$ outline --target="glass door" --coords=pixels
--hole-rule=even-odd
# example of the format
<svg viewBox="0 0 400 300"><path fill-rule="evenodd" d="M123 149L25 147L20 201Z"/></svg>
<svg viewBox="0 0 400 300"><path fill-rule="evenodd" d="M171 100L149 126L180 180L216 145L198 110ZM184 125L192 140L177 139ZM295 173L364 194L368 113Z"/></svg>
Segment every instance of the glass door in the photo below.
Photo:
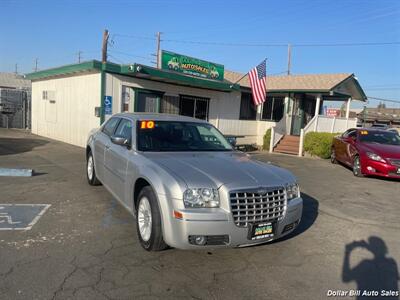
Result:
<svg viewBox="0 0 400 300"><path fill-rule="evenodd" d="M301 106L301 99L297 98L295 98L293 104L293 109L291 117L292 119L291 131L291 135L300 135L300 132L302 127L304 114L303 115L303 110Z"/></svg>

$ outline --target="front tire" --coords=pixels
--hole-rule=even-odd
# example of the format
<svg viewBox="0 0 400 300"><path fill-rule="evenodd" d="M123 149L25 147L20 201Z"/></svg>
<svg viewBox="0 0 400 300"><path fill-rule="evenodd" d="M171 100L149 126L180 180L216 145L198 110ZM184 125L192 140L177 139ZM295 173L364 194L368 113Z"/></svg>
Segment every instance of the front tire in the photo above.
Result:
<svg viewBox="0 0 400 300"><path fill-rule="evenodd" d="M153 190L150 186L146 186L139 193L136 211L137 234L141 245L145 250L150 251L159 251L163 250L168 247L163 240L162 229L162 225L161 216L156 197Z"/></svg>
<svg viewBox="0 0 400 300"><path fill-rule="evenodd" d="M359 155L355 156L353 163L353 175L357 177L363 177L362 170L361 161Z"/></svg>
<svg viewBox="0 0 400 300"><path fill-rule="evenodd" d="M90 151L87 156L87 164L86 168L87 172L87 179L89 184L93 186L96 186L101 184L96 175L94 160L93 156L91 151Z"/></svg>
<svg viewBox="0 0 400 300"><path fill-rule="evenodd" d="M330 160L332 164L336 164L337 162L335 149L333 148L332 147L331 152Z"/></svg>

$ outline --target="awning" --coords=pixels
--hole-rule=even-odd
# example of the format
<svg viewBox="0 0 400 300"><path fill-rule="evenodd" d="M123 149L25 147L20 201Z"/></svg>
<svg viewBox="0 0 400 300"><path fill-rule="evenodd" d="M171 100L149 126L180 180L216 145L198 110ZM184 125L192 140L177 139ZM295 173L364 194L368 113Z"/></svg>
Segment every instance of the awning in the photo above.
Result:
<svg viewBox="0 0 400 300"><path fill-rule="evenodd" d="M233 90L239 90L241 86L225 81L221 81L198 78L191 76L185 75L171 71L155 68L139 64L135 64L131 65L122 65L120 73L127 76L131 76L139 78L168 83L172 84L188 86L205 89L229 92Z"/></svg>

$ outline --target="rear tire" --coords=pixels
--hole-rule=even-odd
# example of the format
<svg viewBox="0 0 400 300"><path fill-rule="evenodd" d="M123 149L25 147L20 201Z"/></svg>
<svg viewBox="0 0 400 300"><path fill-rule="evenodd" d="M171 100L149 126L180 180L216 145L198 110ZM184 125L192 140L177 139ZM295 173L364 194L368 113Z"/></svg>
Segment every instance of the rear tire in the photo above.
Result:
<svg viewBox="0 0 400 300"><path fill-rule="evenodd" d="M353 175L357 177L363 177L364 175L362 173L362 168L360 158L358 155L354 157L353 164Z"/></svg>
<svg viewBox="0 0 400 300"><path fill-rule="evenodd" d="M90 151L87 156L87 163L86 167L87 173L87 179L89 184L93 186L96 186L101 184L96 175L94 160L93 156L91 151Z"/></svg>
<svg viewBox="0 0 400 300"><path fill-rule="evenodd" d="M145 250L150 251L160 251L168 248L163 239L162 228L162 221L160 212L156 196L153 190L150 186L145 186L140 192L138 197L138 201L136 206L136 220L137 234L141 245Z"/></svg>

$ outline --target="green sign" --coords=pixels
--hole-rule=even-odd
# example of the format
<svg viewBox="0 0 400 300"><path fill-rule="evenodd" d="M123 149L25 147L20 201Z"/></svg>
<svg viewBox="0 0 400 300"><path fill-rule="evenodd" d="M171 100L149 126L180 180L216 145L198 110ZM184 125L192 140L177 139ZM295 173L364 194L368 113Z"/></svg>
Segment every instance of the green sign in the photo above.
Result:
<svg viewBox="0 0 400 300"><path fill-rule="evenodd" d="M169 70L186 74L198 77L217 80L223 81L224 77L224 66L195 58L190 57L167 51L162 51L161 58L161 69Z"/></svg>

